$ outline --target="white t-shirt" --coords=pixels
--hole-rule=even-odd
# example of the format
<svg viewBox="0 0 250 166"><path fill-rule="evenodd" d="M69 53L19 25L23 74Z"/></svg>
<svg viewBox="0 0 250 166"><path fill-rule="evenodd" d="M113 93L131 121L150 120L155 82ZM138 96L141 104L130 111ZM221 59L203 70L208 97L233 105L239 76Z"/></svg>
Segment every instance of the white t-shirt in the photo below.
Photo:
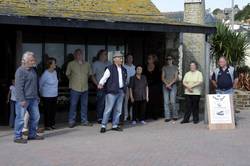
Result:
<svg viewBox="0 0 250 166"><path fill-rule="evenodd" d="M107 80L110 76L111 73L110 73L109 69L106 69L103 76L100 81L99 84L104 85L105 84ZM124 87L123 82L122 72L122 68L120 67L116 68L118 69L118 74L119 84L119 88L120 88Z"/></svg>
<svg viewBox="0 0 250 166"><path fill-rule="evenodd" d="M10 89L11 94L11 98L9 98L13 101L16 101L16 89L14 85L11 85L9 89Z"/></svg>

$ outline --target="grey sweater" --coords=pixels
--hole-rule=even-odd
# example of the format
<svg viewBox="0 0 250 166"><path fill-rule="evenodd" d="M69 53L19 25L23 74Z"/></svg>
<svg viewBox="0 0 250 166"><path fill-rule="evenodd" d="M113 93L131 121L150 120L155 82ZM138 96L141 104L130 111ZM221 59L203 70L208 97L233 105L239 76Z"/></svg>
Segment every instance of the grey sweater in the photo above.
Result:
<svg viewBox="0 0 250 166"><path fill-rule="evenodd" d="M37 90L38 83L36 71L32 68L31 69L27 69L21 66L21 67L18 68L15 74L15 78L16 94L16 98L18 102L24 101L28 99L37 99L38 97L38 88Z"/></svg>

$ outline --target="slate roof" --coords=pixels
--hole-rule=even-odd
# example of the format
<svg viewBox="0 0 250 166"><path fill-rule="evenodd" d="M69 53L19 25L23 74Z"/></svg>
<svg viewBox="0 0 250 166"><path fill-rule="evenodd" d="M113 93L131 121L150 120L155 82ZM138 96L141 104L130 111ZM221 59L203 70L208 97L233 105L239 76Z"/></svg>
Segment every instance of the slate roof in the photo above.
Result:
<svg viewBox="0 0 250 166"><path fill-rule="evenodd" d="M62 18L72 19L89 20L115 21L132 22L155 23L168 23L172 20L166 19L154 5L150 0L0 0L0 15L21 16L37 16L41 17Z"/></svg>

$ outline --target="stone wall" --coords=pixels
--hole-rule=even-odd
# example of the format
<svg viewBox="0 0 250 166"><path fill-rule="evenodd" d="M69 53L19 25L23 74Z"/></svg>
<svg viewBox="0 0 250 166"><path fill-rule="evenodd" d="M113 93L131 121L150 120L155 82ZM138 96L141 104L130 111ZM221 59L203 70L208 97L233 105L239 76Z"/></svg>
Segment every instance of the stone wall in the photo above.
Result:
<svg viewBox="0 0 250 166"><path fill-rule="evenodd" d="M205 36L202 34L196 34L184 33L183 36L183 42L184 48L183 46L184 54L183 65L184 73L189 70L189 63L194 60L195 61L199 63L200 70L204 73L205 59ZM205 4L204 0L200 3L195 2L191 3L185 3L184 10L184 22L203 25L205 24Z"/></svg>
<svg viewBox="0 0 250 166"><path fill-rule="evenodd" d="M250 111L250 91L246 91L236 90L234 96L234 104L236 111L239 111L246 110Z"/></svg>

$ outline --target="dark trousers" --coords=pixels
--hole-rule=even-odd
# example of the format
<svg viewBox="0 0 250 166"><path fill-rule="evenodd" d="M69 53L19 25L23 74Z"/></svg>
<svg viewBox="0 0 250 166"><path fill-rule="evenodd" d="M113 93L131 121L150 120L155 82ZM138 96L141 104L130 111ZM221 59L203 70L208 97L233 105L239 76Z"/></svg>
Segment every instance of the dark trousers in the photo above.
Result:
<svg viewBox="0 0 250 166"><path fill-rule="evenodd" d="M55 125L55 119L57 108L57 97L43 97L44 111L44 126L46 127L50 127Z"/></svg>
<svg viewBox="0 0 250 166"><path fill-rule="evenodd" d="M97 91L96 104L97 120L100 121L102 120L105 107L105 95L106 95L104 90L102 89L103 90L99 90Z"/></svg>
<svg viewBox="0 0 250 166"><path fill-rule="evenodd" d="M147 102L146 113L146 118L148 119L152 119L157 120L160 116L159 105L156 104L150 101L150 98L148 104Z"/></svg>
<svg viewBox="0 0 250 166"><path fill-rule="evenodd" d="M16 101L10 100L10 114L9 121L9 125L12 129L14 127L15 119L15 115L16 117L15 112L15 107Z"/></svg>
<svg viewBox="0 0 250 166"><path fill-rule="evenodd" d="M133 121L136 121L138 119L141 121L145 120L145 115L146 105L146 101L144 100L142 101L134 101L133 106L133 118L132 116Z"/></svg>
<svg viewBox="0 0 250 166"><path fill-rule="evenodd" d="M193 121L199 121L199 107L200 95L186 95L186 103L187 109L184 116L184 121L189 121L189 119L191 115L192 112L193 116Z"/></svg>

